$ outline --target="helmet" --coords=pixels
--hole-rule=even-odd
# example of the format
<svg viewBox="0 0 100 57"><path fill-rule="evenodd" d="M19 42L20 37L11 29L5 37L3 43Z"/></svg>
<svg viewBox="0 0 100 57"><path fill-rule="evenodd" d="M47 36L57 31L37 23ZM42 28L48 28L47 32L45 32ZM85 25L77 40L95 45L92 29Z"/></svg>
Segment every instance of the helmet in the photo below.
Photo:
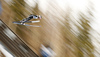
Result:
<svg viewBox="0 0 100 57"><path fill-rule="evenodd" d="M38 14L38 18L41 19L43 17L39 15Z"/></svg>

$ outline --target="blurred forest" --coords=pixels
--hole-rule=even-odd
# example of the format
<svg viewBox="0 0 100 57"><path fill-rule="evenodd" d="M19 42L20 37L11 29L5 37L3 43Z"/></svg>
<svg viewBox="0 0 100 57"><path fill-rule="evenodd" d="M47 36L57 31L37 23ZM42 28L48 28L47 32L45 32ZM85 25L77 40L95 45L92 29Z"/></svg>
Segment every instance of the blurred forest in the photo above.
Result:
<svg viewBox="0 0 100 57"><path fill-rule="evenodd" d="M66 10L66 12L61 9L56 7L55 4L49 5L48 9L49 8L53 8L54 9L47 10L45 13L40 10L38 0L37 2L33 1L36 3L35 6L36 7L31 7L23 0L13 0L10 2L6 2L5 0L1 0L2 8L2 13L0 17L18 36L20 36L23 41L35 52L40 56L41 56L40 52L41 44L46 45L44 46L49 46L53 49L56 54L56 56L54 57L95 57L94 54L94 52L95 50L93 45L92 42L90 35L91 35L90 32L91 31L93 30L90 25L93 15L93 14L89 8L86 12L86 14L88 14L89 15L85 15L83 12L79 11L77 15L79 20L73 21L74 17L75 16L72 16L73 11L69 6ZM18 21L23 19L27 17L29 16L27 15L29 15L32 14L41 15L42 17L42 18L40 23L32 24L35 25L41 25L41 27L37 28L39 27L30 27L18 25L13 24L12 22L14 21ZM91 7L90 5L90 9L93 9L92 5Z"/></svg>

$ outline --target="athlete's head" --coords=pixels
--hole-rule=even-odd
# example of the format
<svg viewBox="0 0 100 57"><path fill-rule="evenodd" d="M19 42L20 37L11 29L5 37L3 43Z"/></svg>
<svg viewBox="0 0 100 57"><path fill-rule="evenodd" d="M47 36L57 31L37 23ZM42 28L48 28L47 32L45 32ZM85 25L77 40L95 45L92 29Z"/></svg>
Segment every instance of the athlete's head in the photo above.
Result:
<svg viewBox="0 0 100 57"><path fill-rule="evenodd" d="M39 15L38 14L38 19L41 19L43 17Z"/></svg>

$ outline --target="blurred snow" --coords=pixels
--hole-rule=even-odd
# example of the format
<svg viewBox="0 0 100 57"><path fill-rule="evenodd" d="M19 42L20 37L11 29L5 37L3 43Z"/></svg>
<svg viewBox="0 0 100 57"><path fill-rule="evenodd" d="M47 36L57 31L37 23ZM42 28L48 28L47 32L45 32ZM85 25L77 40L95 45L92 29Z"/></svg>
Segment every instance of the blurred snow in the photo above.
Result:
<svg viewBox="0 0 100 57"><path fill-rule="evenodd" d="M15 57L9 53L11 52L8 52L8 50L6 50L4 46L0 43L0 52L1 50L3 54L7 57Z"/></svg>

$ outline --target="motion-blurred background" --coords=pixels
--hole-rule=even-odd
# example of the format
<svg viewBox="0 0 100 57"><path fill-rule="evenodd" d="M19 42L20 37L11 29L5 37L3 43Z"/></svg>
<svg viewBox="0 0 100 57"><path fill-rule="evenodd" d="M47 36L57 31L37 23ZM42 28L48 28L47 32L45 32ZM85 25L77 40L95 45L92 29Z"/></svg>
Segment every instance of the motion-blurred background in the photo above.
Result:
<svg viewBox="0 0 100 57"><path fill-rule="evenodd" d="M99 6L100 4L98 0L1 0L0 15L1 20L3 20L8 26L9 27L24 41L28 44L28 45L37 55L42 56L41 54L41 50L40 50L42 45L46 46L44 47L48 46L54 51L55 55L51 56L58 57L100 57L100 53L99 49L100 45L99 43L100 43L99 37L100 39L100 16L99 18L100 12L100 8ZM13 24L12 22L15 21L19 21L29 16L30 14L41 15L42 17L42 18L39 23L32 23L32 25L39 25L42 27L33 27L18 25Z"/></svg>

